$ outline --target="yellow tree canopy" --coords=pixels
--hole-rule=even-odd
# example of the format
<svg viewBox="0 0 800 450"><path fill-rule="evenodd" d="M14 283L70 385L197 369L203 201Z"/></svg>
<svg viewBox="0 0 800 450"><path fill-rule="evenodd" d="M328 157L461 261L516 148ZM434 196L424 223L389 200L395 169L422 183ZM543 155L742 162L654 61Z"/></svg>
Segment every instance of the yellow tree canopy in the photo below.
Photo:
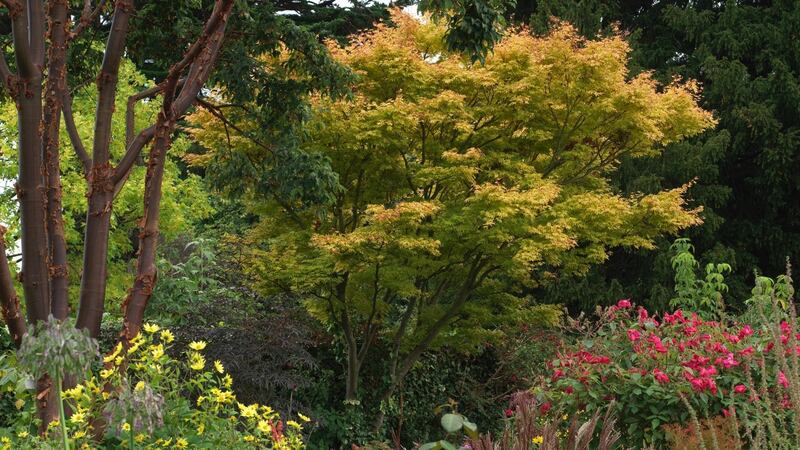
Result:
<svg viewBox="0 0 800 450"><path fill-rule="evenodd" d="M304 150L327 157L340 183L333 202L312 212L287 205L253 205L264 217L253 233L253 258L249 268L266 291L289 290L304 295L318 317L362 331L364 343L376 336L402 335L401 353L413 358L418 348L452 340L477 342L496 333L499 320L529 320L524 300L514 295L520 286L545 282L555 271L578 273L605 259L610 248L621 246L649 248L658 235L675 233L700 222L699 209L687 209L684 188L648 195L622 196L612 190L606 179L621 157L655 155L668 143L700 133L715 124L711 114L696 105L697 86L692 81L659 87L647 73L631 78L626 68L629 46L620 36L586 42L567 24L540 38L523 29L509 32L482 65L443 50L444 27L395 12L391 24L382 24L341 48L331 44L332 55L358 75L349 99L314 98ZM206 125L193 134L213 154L229 137L211 115L201 114L194 119Z"/></svg>

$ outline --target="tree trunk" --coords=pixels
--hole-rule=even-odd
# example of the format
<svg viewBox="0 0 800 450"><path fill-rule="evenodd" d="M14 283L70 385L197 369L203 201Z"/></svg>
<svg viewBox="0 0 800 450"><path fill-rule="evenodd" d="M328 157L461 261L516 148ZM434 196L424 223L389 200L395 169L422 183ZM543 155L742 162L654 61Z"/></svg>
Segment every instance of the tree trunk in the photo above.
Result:
<svg viewBox="0 0 800 450"><path fill-rule="evenodd" d="M97 79L98 93L95 123L92 160L92 168L87 177L88 185L88 205L84 243L84 253L82 278L77 326L81 328L87 328L94 338L99 335L104 306L107 272L107 255L114 187L112 179L113 171L110 161L110 151L112 118L116 95L119 67L124 51L130 15L133 7L131 1L117 0L101 69Z"/></svg>
<svg viewBox="0 0 800 450"><path fill-rule="evenodd" d="M44 113L44 130L43 143L45 155L45 170L47 185L47 230L49 242L50 257L51 310L55 319L64 320L68 315L68 288L67 255L62 212L62 192L60 172L60 148L59 135L62 105L66 86L66 42L68 30L68 7L67 0L54 0L48 3L50 20L48 62L48 72Z"/></svg>

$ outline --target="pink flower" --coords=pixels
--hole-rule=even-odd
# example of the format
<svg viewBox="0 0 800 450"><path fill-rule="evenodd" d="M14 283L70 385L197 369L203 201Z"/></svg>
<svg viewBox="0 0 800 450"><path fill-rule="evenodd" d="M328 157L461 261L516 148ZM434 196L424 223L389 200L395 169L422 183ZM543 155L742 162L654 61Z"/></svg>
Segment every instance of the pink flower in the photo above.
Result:
<svg viewBox="0 0 800 450"><path fill-rule="evenodd" d="M564 376L564 372L560 369L556 369L553 373L552 378L551 376L551 381L554 382L563 377Z"/></svg>
<svg viewBox="0 0 800 450"><path fill-rule="evenodd" d="M568 394L572 394L574 392L574 388L571 386L567 386L564 390L565 393Z"/></svg>
<svg viewBox="0 0 800 450"><path fill-rule="evenodd" d="M649 315L646 309L641 307L640 307L638 311L638 314L640 322L642 322L648 318L650 316Z"/></svg>
<svg viewBox="0 0 800 450"><path fill-rule="evenodd" d="M506 408L504 412L506 417L512 417L514 415L514 411L512 409L508 408L507 410Z"/></svg>
<svg viewBox="0 0 800 450"><path fill-rule="evenodd" d="M632 342L635 342L641 338L641 333L637 330L633 329L629 329L627 332L629 340Z"/></svg>
<svg viewBox="0 0 800 450"><path fill-rule="evenodd" d="M754 353L754 348L751 346L749 346L739 351L739 354L742 356L746 356L750 355Z"/></svg>
<svg viewBox="0 0 800 450"><path fill-rule="evenodd" d="M552 405L550 402L546 402L542 404L541 404L539 408L539 410L541 414L545 414L551 409Z"/></svg>
<svg viewBox="0 0 800 450"><path fill-rule="evenodd" d="M670 380L667 374L657 368L653 370L653 374L656 381L663 384L669 382Z"/></svg>
<svg viewBox="0 0 800 450"><path fill-rule="evenodd" d="M746 325L738 332L738 337L742 339L746 337L753 335L753 331L750 325Z"/></svg>
<svg viewBox="0 0 800 450"><path fill-rule="evenodd" d="M784 388L788 388L789 387L789 383L783 371L779 371L777 379L779 384L781 384Z"/></svg>
<svg viewBox="0 0 800 450"><path fill-rule="evenodd" d="M733 389L735 393L740 394L745 393L747 390L746 386L742 385L744 384L740 384L733 387L735 388Z"/></svg>
<svg viewBox="0 0 800 450"><path fill-rule="evenodd" d="M739 365L739 362L734 359L734 357L733 353L728 353L724 359L722 358L717 358L715 362L717 364L721 364L724 368L728 369L735 366Z"/></svg>
<svg viewBox="0 0 800 450"><path fill-rule="evenodd" d="M630 299L622 299L624 300L619 300L616 305L616 307L620 309L633 307L630 301Z"/></svg>

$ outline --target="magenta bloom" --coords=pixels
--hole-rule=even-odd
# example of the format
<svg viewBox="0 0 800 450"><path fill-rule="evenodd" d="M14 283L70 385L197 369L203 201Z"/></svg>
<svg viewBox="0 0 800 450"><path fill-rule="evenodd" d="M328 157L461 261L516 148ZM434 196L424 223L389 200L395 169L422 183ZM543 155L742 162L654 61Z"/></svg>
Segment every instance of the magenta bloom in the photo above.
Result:
<svg viewBox="0 0 800 450"><path fill-rule="evenodd" d="M624 300L619 300L616 305L616 307L621 309L624 308L628 308L632 307L632 305L629 299L622 299Z"/></svg>
<svg viewBox="0 0 800 450"><path fill-rule="evenodd" d="M653 370L653 374L655 378L656 381L663 384L669 382L670 380L667 374L662 371L661 370L657 368Z"/></svg>
<svg viewBox="0 0 800 450"><path fill-rule="evenodd" d="M789 383L785 375L781 370L778 375L778 383L781 384L784 388L788 388L789 387Z"/></svg>
<svg viewBox="0 0 800 450"><path fill-rule="evenodd" d="M734 390L735 393L740 394L745 393L747 390L746 386L739 384L740 385L736 385L733 390Z"/></svg>
<svg viewBox="0 0 800 450"><path fill-rule="evenodd" d="M635 342L641 338L641 333L637 330L633 329L629 329L627 332L629 340L632 342Z"/></svg>

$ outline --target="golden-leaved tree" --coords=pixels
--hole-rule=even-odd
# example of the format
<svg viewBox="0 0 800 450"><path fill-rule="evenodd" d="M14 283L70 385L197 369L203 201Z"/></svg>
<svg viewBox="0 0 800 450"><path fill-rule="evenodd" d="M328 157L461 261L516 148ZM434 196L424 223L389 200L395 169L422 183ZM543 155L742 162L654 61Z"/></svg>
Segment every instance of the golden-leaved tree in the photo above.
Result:
<svg viewBox="0 0 800 450"><path fill-rule="evenodd" d="M360 370L366 359L385 359L389 372L380 398L387 401L423 353L442 344L469 348L501 335L503 323L552 318L556 308L535 307L524 291L564 273L579 273L607 258L609 249L621 246L648 248L655 237L700 223L699 210L686 207L685 188L626 198L614 192L606 177L622 156L654 155L666 144L699 133L715 123L710 113L698 108L692 82L660 87L645 74L630 78L626 68L629 47L621 37L586 42L567 24L545 37L535 37L525 30L510 31L481 65L459 55L448 53L442 43L443 27L394 12L392 23L356 37L346 48L330 47L335 58L358 74L351 99L315 99L303 146L308 153L325 155L339 179L330 203L312 207L275 195L272 201L251 189L250 201L264 219L251 233L251 257L247 266L264 292L290 291L303 297L311 313L335 328L346 348L346 401L358 402ZM193 134L209 151L193 161L211 167L231 157L226 147L234 147L255 162L269 145L248 143L211 112L200 112L192 120L205 126Z"/></svg>

